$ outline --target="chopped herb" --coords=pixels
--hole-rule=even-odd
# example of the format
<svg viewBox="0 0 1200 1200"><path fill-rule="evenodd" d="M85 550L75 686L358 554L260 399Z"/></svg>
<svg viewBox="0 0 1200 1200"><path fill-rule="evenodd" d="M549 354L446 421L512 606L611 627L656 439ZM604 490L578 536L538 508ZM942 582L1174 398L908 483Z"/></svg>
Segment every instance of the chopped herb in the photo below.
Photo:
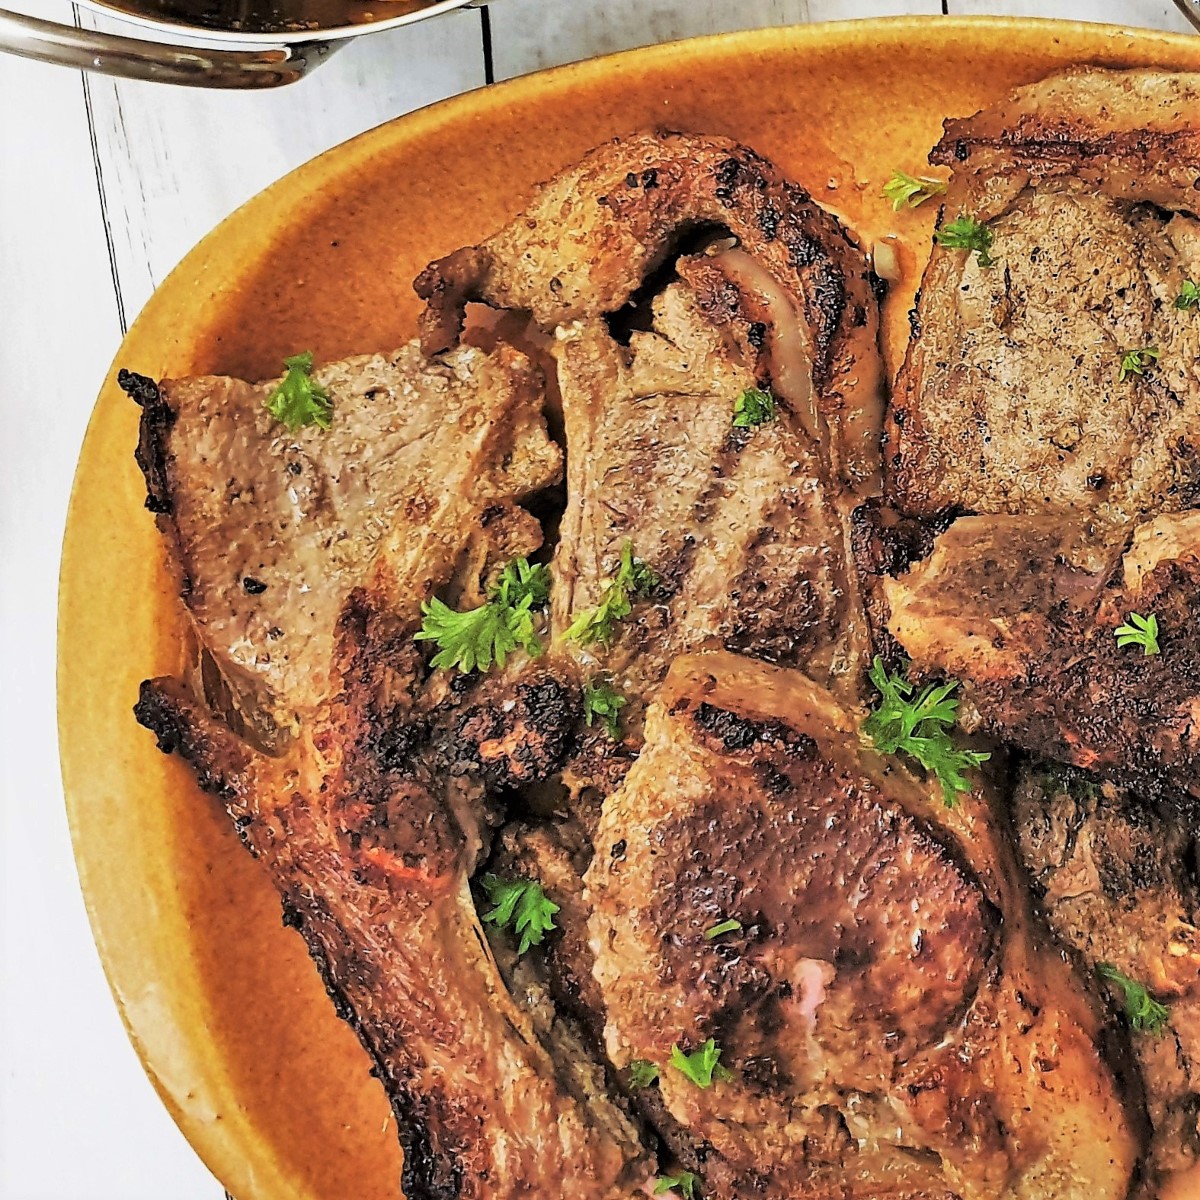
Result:
<svg viewBox="0 0 1200 1200"><path fill-rule="evenodd" d="M755 388L747 388L739 395L734 406L732 423L734 428L756 428L775 419L777 415L777 403L772 392Z"/></svg>
<svg viewBox="0 0 1200 1200"><path fill-rule="evenodd" d="M518 607L528 596L533 609L542 609L548 601L551 583L550 573L546 565L529 563L523 556L506 564L499 578L489 591L489 597L506 607Z"/></svg>
<svg viewBox="0 0 1200 1200"><path fill-rule="evenodd" d="M561 908L549 900L538 882L525 879L503 880L490 874L485 876L482 883L494 908L483 915L482 920L502 928L512 925L521 938L518 947L518 954L524 954L531 946L541 944L546 932L556 928L552 918Z"/></svg>
<svg viewBox="0 0 1200 1200"><path fill-rule="evenodd" d="M1147 618L1135 613L1131 613L1126 623L1116 628L1115 633L1118 647L1125 647L1131 645L1138 645L1142 647L1144 656L1156 655L1160 653L1158 638L1159 629L1156 616L1152 614Z"/></svg>
<svg viewBox="0 0 1200 1200"><path fill-rule="evenodd" d="M704 935L707 940L712 940L726 933L735 932L740 932L743 927L740 921L733 919L729 919L717 924L706 930Z"/></svg>
<svg viewBox="0 0 1200 1200"><path fill-rule="evenodd" d="M645 1059L635 1059L630 1062L628 1069L628 1077L629 1087L634 1090L639 1090L651 1086L659 1079L659 1068L653 1063Z"/></svg>
<svg viewBox="0 0 1200 1200"><path fill-rule="evenodd" d="M1160 358L1160 349L1155 346L1149 346L1125 352L1120 361L1119 382L1123 382L1131 375L1142 377L1150 366Z"/></svg>
<svg viewBox="0 0 1200 1200"><path fill-rule="evenodd" d="M977 767L989 759L990 754L957 749L949 733L957 718L957 699L951 699L950 694L957 686L957 680L924 687L914 698L915 686L903 675L889 675L880 657L876 655L869 676L882 698L880 705L864 722L863 731L882 754L905 753L918 761L925 770L936 777L941 785L945 806L954 807L959 794L971 790L963 772Z"/></svg>
<svg viewBox="0 0 1200 1200"><path fill-rule="evenodd" d="M885 197L890 200L894 211L899 211L905 207L915 208L935 195L943 194L947 189L947 183L936 178L911 176L900 170L894 170L890 178L882 190Z"/></svg>
<svg viewBox="0 0 1200 1200"><path fill-rule="evenodd" d="M1117 985L1124 994L1125 1012L1133 1029L1153 1033L1160 1032L1169 1019L1169 1009L1151 996L1145 986L1119 971L1115 966L1107 962L1100 962L1096 968L1098 975L1105 980Z"/></svg>
<svg viewBox="0 0 1200 1200"><path fill-rule="evenodd" d="M619 710L628 703L625 697L621 695L602 677L598 677L585 684L583 695L586 724L591 727L594 721L598 717L610 737L615 740L620 739L620 725Z"/></svg>
<svg viewBox="0 0 1200 1200"><path fill-rule="evenodd" d="M659 1177L653 1191L653 1195L660 1195L670 1191L676 1190L687 1200L696 1200L696 1187L699 1181L697 1176L693 1173L688 1171L682 1171L674 1175Z"/></svg>
<svg viewBox="0 0 1200 1200"><path fill-rule="evenodd" d="M265 406L271 415L293 431L305 426L313 425L326 430L331 426L332 406L327 390L312 378L314 356L310 350L283 360L286 371L284 378L266 399Z"/></svg>
<svg viewBox="0 0 1200 1200"><path fill-rule="evenodd" d="M961 215L940 229L935 234L935 241L942 246L953 249L961 249L976 253L978 265L984 268L992 266L995 261L990 254L994 238L993 234L986 224L966 215Z"/></svg>
<svg viewBox="0 0 1200 1200"><path fill-rule="evenodd" d="M697 1086L703 1089L710 1087L715 1079L732 1079L732 1072L720 1065L721 1049L717 1047L715 1041L709 1038L700 1049L685 1055L678 1045L673 1045L669 1061L670 1065L684 1075Z"/></svg>
<svg viewBox="0 0 1200 1200"><path fill-rule="evenodd" d="M533 610L543 608L549 597L550 577L547 568L520 558L506 565L496 583L490 588L488 601L479 607L463 612L455 611L436 597L422 604L423 625L414 640L436 642L440 650L432 659L433 667L445 669L456 667L464 672L489 670L493 663L503 668L509 655L519 647L535 657L541 653L542 645L535 628Z"/></svg>
<svg viewBox="0 0 1200 1200"><path fill-rule="evenodd" d="M565 637L586 646L597 642L607 646L615 636L617 622L630 615L634 599L647 597L659 584L660 580L656 573L641 560L634 557L631 542L627 540L622 544L620 565L615 579L606 585L598 605L579 614L566 631Z"/></svg>
<svg viewBox="0 0 1200 1200"><path fill-rule="evenodd" d="M1180 292L1175 301L1175 309L1184 310L1200 307L1200 286L1190 280L1184 280Z"/></svg>

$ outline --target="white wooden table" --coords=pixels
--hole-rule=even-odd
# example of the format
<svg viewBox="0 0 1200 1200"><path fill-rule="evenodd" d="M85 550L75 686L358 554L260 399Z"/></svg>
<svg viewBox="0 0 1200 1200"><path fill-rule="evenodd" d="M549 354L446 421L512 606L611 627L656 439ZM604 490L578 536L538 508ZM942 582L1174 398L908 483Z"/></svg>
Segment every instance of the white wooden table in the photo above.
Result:
<svg viewBox="0 0 1200 1200"><path fill-rule="evenodd" d="M53 703L55 603L58 555L74 462L94 396L124 330L171 267L217 221L279 175L327 148L386 119L466 89L550 65L669 38L751 26L902 13L1000 13L1085 18L1183 30L1188 27L1165 0L702 0L497 0L490 13L490 47L480 11L463 10L414 27L361 39L297 86L262 94L207 93L96 77L0 57L0 621L0 732L4 779L0 930L0 1189L2 1200L220 1200L222 1191L177 1132L146 1081L124 1036L92 946L72 861L58 774ZM117 26L64 0L25 0L25 11L85 25Z"/></svg>

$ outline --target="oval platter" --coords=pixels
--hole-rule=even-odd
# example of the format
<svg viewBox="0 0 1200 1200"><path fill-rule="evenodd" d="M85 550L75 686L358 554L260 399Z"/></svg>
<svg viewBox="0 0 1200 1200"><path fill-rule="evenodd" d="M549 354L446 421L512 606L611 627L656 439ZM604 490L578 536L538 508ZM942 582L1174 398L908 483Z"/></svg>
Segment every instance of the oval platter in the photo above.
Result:
<svg viewBox="0 0 1200 1200"><path fill-rule="evenodd" d="M413 335L418 305L410 282L427 261L487 234L521 208L533 185L611 135L652 126L730 135L753 146L841 214L866 242L895 235L904 276L885 302L885 352L892 372L902 357L910 302L926 255L936 205L895 215L878 190L894 167L918 171L946 116L970 114L1012 88L1074 62L1200 70L1200 39L1082 24L933 17L771 29L660 46L534 75L455 98L373 130L299 168L239 210L199 244L163 284L130 330L98 399L79 462L64 547L59 616L59 720L65 790L80 878L99 951L127 1029L156 1088L195 1148L237 1200L396 1200L400 1155L387 1103L351 1031L338 1021L299 938L282 928L277 894L244 852L215 802L198 791L186 765L161 755L130 713L140 680L178 668L185 627L133 459L138 413L114 382L119 365L154 376L225 372L253 379L273 376L283 356L311 347L319 360L395 347Z"/></svg>

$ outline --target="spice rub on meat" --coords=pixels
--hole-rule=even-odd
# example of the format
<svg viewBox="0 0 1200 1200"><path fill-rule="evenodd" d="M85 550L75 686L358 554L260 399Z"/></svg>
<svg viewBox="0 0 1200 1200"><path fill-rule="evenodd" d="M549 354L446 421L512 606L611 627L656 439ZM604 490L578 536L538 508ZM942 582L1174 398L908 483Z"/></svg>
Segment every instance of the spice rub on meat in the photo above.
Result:
<svg viewBox="0 0 1200 1200"><path fill-rule="evenodd" d="M1200 327L1193 310L1175 307L1185 281L1200 279L1200 227L1195 216L1200 175L1200 76L1081 68L1017 90L1006 101L971 118L950 121L930 161L954 168L942 213L942 227L962 215L987 225L994 266L982 266L977 255L946 246L934 246L913 318L914 333L891 403L888 420L888 495L895 505L910 514L1068 512L1084 508L1117 525L1157 512L1192 507L1200 496L1200 452L1195 441L1200 414ZM1123 356L1146 348L1155 354L1144 374L1121 372Z"/></svg>

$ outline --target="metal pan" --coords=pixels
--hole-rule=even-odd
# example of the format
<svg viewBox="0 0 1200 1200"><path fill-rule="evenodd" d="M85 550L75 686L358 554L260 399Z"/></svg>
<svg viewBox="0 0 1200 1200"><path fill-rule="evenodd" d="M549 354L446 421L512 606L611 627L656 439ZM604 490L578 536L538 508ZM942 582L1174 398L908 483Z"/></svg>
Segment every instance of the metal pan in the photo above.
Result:
<svg viewBox="0 0 1200 1200"><path fill-rule="evenodd" d="M279 86L297 81L353 36L403 25L486 0L164 0L81 0L87 7L130 21L151 33L181 39L180 44L170 44L146 38L123 36L43 20L0 9L0 51L46 62L124 77L199 87L253 89Z"/></svg>

